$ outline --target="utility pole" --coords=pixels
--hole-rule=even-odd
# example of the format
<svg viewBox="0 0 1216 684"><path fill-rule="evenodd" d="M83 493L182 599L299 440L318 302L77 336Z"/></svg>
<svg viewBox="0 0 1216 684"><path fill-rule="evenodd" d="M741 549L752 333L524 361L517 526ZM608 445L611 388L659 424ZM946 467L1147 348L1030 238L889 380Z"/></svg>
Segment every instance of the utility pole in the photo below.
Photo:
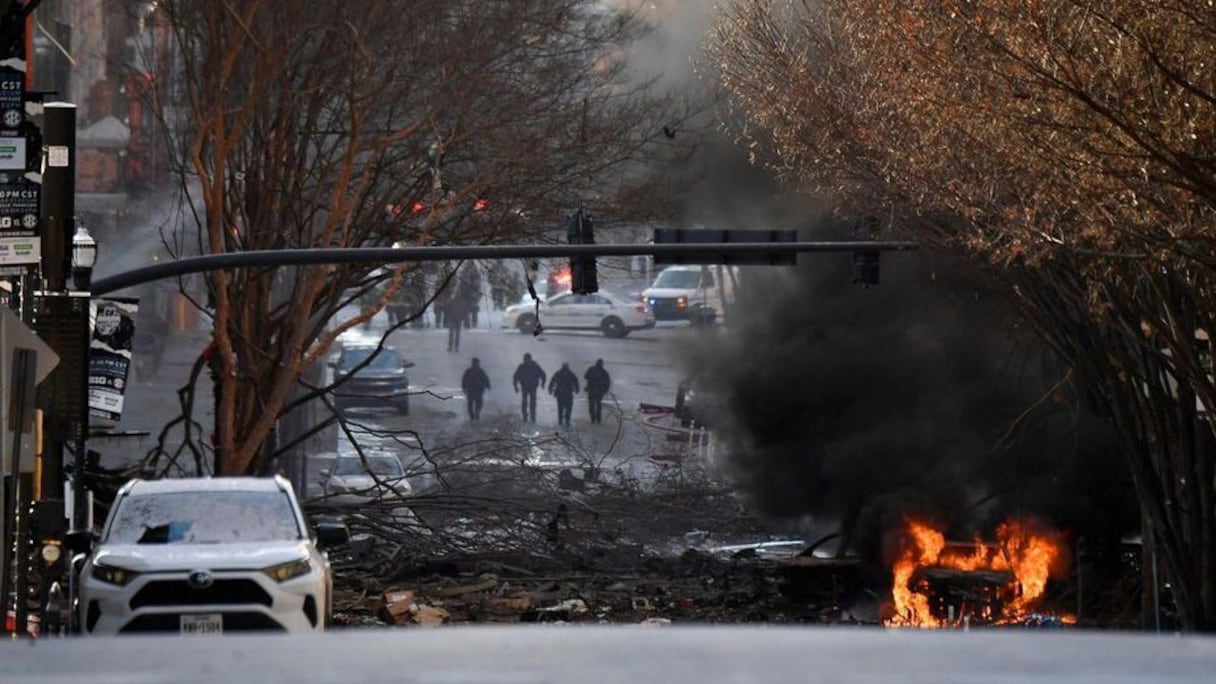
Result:
<svg viewBox="0 0 1216 684"><path fill-rule="evenodd" d="M61 574L64 563L59 562L67 530L64 469L65 445L70 442L83 443L87 426L87 372L89 325L89 293L68 292L75 207L75 151L76 107L72 104L57 102L44 105L44 142L42 150L43 188L41 211L42 241L42 288L34 297L34 330L59 357L60 362L38 389L37 405L43 414L42 456L39 480L41 494L33 509L31 536L38 550L32 562L37 564L39 582L29 588L30 602L43 612L53 584ZM57 549L54 557L41 552L47 549Z"/></svg>
<svg viewBox="0 0 1216 684"><path fill-rule="evenodd" d="M67 285L70 268L70 244L74 231L76 106L68 103L56 102L44 105L44 157L42 219L42 289L36 302L36 330L60 357L62 362L46 383L39 404L46 416L41 486L44 498L62 500L64 495L64 443L82 434L85 409L85 388L81 387L72 395L79 384L81 356L81 317L87 330L87 302L69 296Z"/></svg>
<svg viewBox="0 0 1216 684"><path fill-rule="evenodd" d="M39 227L40 179L38 174L41 145L41 129L27 117L37 114L36 95L32 93L32 41L34 28L32 14L39 0L6 0L0 8L0 276L8 279L8 304L26 323L31 319L32 275L40 261ZM0 477L0 620L12 615L14 634L25 634L26 582L25 532L29 518L29 492L38 490L28 468L33 464L20 465L23 427L8 423L10 409L22 414L21 406L33 408L32 385L27 385L31 396L12 397L20 375L29 381L28 362L31 354L14 348L11 357L0 358L6 382L0 384L6 406L0 413L5 416L5 427L12 429L11 469L1 468Z"/></svg>

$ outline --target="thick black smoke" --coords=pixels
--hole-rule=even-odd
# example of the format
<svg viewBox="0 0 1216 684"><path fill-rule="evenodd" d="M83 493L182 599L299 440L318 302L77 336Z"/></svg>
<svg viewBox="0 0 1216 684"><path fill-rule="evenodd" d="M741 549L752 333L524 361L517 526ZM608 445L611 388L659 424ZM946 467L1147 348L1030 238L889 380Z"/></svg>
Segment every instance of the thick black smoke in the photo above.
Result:
<svg viewBox="0 0 1216 684"><path fill-rule="evenodd" d="M727 424L716 431L728 443L728 466L756 508L775 516L812 516L853 527L856 544L873 546L908 513L931 518L959 537L986 530L1012 512L1034 513L1079 536L1115 538L1135 525L1136 510L1118 448L1109 429L1085 411L1063 369L1019 320L1001 285L987 273L942 255L923 250L882 256L880 286L862 290L851 285L849 254L803 255L795 272L776 276L761 266L747 271L728 330L709 340L691 356L681 354L701 388L720 398ZM695 151L668 172L682 190L673 198L681 227L800 229L820 239L855 237L825 221L809 230L822 208L785 190L724 132L723 121L732 121L714 86L714 70L701 49L715 6L702 0L664 0L648 4L657 28L629 52L631 67L706 106L688 130L676 131L677 141L694 140Z"/></svg>
<svg viewBox="0 0 1216 684"><path fill-rule="evenodd" d="M1121 495L1120 460L1103 428L1088 423L1065 380L1066 373L1019 323L999 284L964 263L927 251L883 254L880 286L865 289L852 285L850 254L804 254L795 272L775 276L769 268L743 274L729 329L700 347L690 370L699 388L716 399L729 469L754 506L773 516L813 516L839 521L857 546L874 545L907 514L918 515L947 526L958 536L991 529L994 519L1019 511L1045 516L1063 526L1103 535L1119 523L1101 512Z"/></svg>

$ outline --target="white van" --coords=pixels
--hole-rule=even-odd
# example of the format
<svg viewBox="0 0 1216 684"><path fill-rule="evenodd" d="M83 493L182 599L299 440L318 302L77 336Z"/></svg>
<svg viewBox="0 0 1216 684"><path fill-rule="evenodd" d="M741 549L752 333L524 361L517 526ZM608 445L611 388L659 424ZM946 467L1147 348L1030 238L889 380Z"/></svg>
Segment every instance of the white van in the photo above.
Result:
<svg viewBox="0 0 1216 684"><path fill-rule="evenodd" d="M667 267L658 274L651 286L642 292L641 297L654 314L657 320L689 320L695 323L710 323L721 314L724 303L728 304L733 301L734 290L732 275L727 269L735 267L700 265L678 265Z"/></svg>

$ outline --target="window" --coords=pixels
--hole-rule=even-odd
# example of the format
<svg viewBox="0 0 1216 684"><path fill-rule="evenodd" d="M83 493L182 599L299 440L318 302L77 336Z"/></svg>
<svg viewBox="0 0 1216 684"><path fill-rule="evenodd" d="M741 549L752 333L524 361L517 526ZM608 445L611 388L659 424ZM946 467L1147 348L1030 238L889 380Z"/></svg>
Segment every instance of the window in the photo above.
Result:
<svg viewBox="0 0 1216 684"><path fill-rule="evenodd" d="M659 275L654 284L655 288L695 289L699 280L699 273L696 271L684 270L666 270Z"/></svg>
<svg viewBox="0 0 1216 684"><path fill-rule="evenodd" d="M382 348L368 364L367 368L384 369L402 368L403 361L398 352L390 348ZM373 347L360 347L343 350L340 367L348 369L357 366L362 363L376 352L377 348Z"/></svg>
<svg viewBox="0 0 1216 684"><path fill-rule="evenodd" d="M404 476L404 471L399 461L394 457L372 457L367 459L371 473L381 478L399 478ZM367 472L361 459L348 457L336 459L331 473L336 476L355 476L362 475Z"/></svg>
<svg viewBox="0 0 1216 684"><path fill-rule="evenodd" d="M121 544L203 544L289 540L303 538L295 513L287 493L277 491L189 491L131 495L123 499L108 532L106 542Z"/></svg>

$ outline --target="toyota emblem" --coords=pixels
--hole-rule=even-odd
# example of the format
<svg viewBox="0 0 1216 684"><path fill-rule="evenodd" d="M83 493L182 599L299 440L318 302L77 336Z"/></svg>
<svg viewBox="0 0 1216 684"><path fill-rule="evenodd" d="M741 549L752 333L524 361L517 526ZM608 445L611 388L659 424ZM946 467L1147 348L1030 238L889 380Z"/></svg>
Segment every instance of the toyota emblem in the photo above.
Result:
<svg viewBox="0 0 1216 684"><path fill-rule="evenodd" d="M202 570L191 571L187 578L187 582L190 588L199 590L206 589L212 586L214 581L212 576L208 571Z"/></svg>

